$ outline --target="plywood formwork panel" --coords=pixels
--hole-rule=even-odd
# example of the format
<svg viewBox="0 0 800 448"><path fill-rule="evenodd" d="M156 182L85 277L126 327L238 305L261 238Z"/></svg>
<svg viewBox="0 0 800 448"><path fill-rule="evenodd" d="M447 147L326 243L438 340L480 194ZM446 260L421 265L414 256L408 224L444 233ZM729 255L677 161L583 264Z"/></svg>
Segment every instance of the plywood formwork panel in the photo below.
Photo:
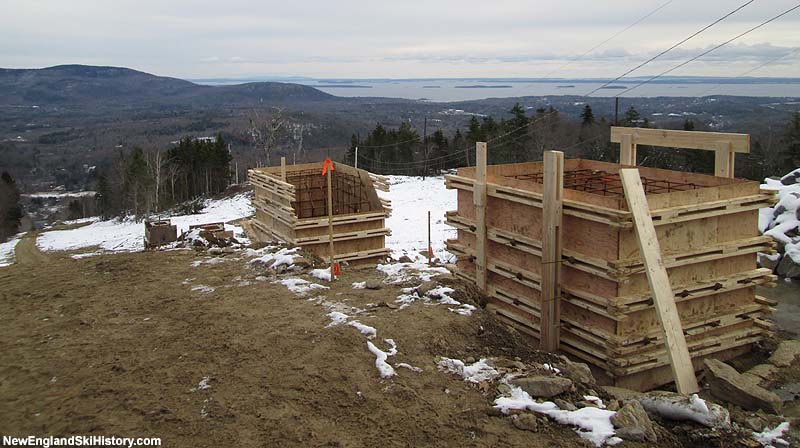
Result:
<svg viewBox="0 0 800 448"><path fill-rule="evenodd" d="M321 175L322 163L285 166L282 173L280 167L249 170L249 178L255 189L256 216L252 226L257 232L256 239L269 240L277 239L284 242L301 246L325 259L329 258L329 214L327 178ZM385 247L385 237L391 233L385 226L385 219L390 211L388 202L377 195L374 181L382 191L388 188L384 180L369 173L343 164L336 164L331 176L331 204L334 252L337 260L358 263L371 263L385 258L389 252Z"/></svg>
<svg viewBox="0 0 800 448"><path fill-rule="evenodd" d="M564 161L562 294L561 313L561 349L594 365L605 382L645 390L672 381L662 337L625 198L616 188L620 164L575 159ZM775 202L771 195L759 192L758 182L640 167L640 175L647 180L647 200L688 344L694 365L708 355L723 358L744 352L767 332L761 318L771 313L768 305L755 297L755 285L770 285L776 280L769 271L757 269L755 252L772 252L774 244L757 233L757 209ZM542 207L541 162L487 166L487 293L490 297L490 308L499 318L534 338L539 339ZM454 175L446 176L446 187L457 190L457 210L448 212L446 222L457 229L457 238L447 241L447 248L457 256L457 276L474 282L475 231L477 227L473 205L475 168L462 168ZM610 185L593 185L599 178Z"/></svg>

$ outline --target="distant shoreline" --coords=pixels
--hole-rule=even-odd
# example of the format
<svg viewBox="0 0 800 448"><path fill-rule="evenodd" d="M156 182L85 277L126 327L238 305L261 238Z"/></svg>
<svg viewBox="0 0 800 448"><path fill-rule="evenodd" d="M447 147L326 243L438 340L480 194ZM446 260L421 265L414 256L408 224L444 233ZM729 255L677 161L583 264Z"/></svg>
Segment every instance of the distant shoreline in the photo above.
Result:
<svg viewBox="0 0 800 448"><path fill-rule="evenodd" d="M454 86L454 88L467 89L491 89L508 88L512 88L512 86L508 85L464 85L460 86L456 85L458 86Z"/></svg>

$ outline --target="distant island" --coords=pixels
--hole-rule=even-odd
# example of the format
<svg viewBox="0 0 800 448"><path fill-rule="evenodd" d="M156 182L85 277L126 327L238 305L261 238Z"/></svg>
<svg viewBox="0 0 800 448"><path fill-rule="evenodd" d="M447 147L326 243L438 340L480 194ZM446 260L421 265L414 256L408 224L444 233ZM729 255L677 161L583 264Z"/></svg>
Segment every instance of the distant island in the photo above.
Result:
<svg viewBox="0 0 800 448"><path fill-rule="evenodd" d="M422 86L422 88L430 89L431 88L441 88L441 86L435 85L424 85L426 86Z"/></svg>
<svg viewBox="0 0 800 448"><path fill-rule="evenodd" d="M560 89L569 88L575 88L575 85L560 85L556 87Z"/></svg>
<svg viewBox="0 0 800 448"><path fill-rule="evenodd" d="M616 85L612 85L610 86L604 86L599 89L621 90L627 89L627 86Z"/></svg>
<svg viewBox="0 0 800 448"><path fill-rule="evenodd" d="M462 86L455 86L455 88L470 89L484 89L505 88L510 88L513 86L507 85L464 85Z"/></svg>

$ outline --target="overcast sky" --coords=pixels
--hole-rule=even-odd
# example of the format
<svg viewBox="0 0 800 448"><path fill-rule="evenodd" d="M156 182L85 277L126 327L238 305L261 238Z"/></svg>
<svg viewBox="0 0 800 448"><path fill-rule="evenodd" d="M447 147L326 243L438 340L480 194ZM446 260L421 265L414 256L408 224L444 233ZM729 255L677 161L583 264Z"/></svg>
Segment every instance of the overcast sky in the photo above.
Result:
<svg viewBox="0 0 800 448"><path fill-rule="evenodd" d="M33 68L72 63L123 66L162 75L186 78L259 76L289 76L366 78L451 77L594 77L618 75L741 5L746 0L675 0L647 20L578 61L562 69L565 62L581 54L669 0L586 0L494 0L391 0L220 1L156 0L2 0L3 23L0 27L0 68ZM712 54L671 74L735 76L800 46L800 9ZM656 74L797 4L798 0L757 0L739 12L636 74ZM755 72L751 76L800 76L800 51Z"/></svg>

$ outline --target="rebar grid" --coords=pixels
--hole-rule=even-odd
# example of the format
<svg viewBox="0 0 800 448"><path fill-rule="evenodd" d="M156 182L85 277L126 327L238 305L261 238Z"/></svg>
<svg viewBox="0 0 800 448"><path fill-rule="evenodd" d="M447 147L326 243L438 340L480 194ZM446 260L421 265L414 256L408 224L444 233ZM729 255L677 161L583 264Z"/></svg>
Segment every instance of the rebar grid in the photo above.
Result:
<svg viewBox="0 0 800 448"><path fill-rule="evenodd" d="M295 171L287 173L287 182L295 186L295 201L291 203L299 219L327 216L327 178L321 175L321 170L310 170ZM332 174L333 206L333 215L356 213L370 209L370 202L359 178L348 174L338 173L334 170Z"/></svg>
<svg viewBox="0 0 800 448"><path fill-rule="evenodd" d="M564 188L607 196L624 197L624 191L618 174L600 170L580 169L564 172ZM646 194L659 194L703 188L703 185L698 184L641 177ZM510 175L503 176L521 180L543 183L543 173L533 173L531 174Z"/></svg>

